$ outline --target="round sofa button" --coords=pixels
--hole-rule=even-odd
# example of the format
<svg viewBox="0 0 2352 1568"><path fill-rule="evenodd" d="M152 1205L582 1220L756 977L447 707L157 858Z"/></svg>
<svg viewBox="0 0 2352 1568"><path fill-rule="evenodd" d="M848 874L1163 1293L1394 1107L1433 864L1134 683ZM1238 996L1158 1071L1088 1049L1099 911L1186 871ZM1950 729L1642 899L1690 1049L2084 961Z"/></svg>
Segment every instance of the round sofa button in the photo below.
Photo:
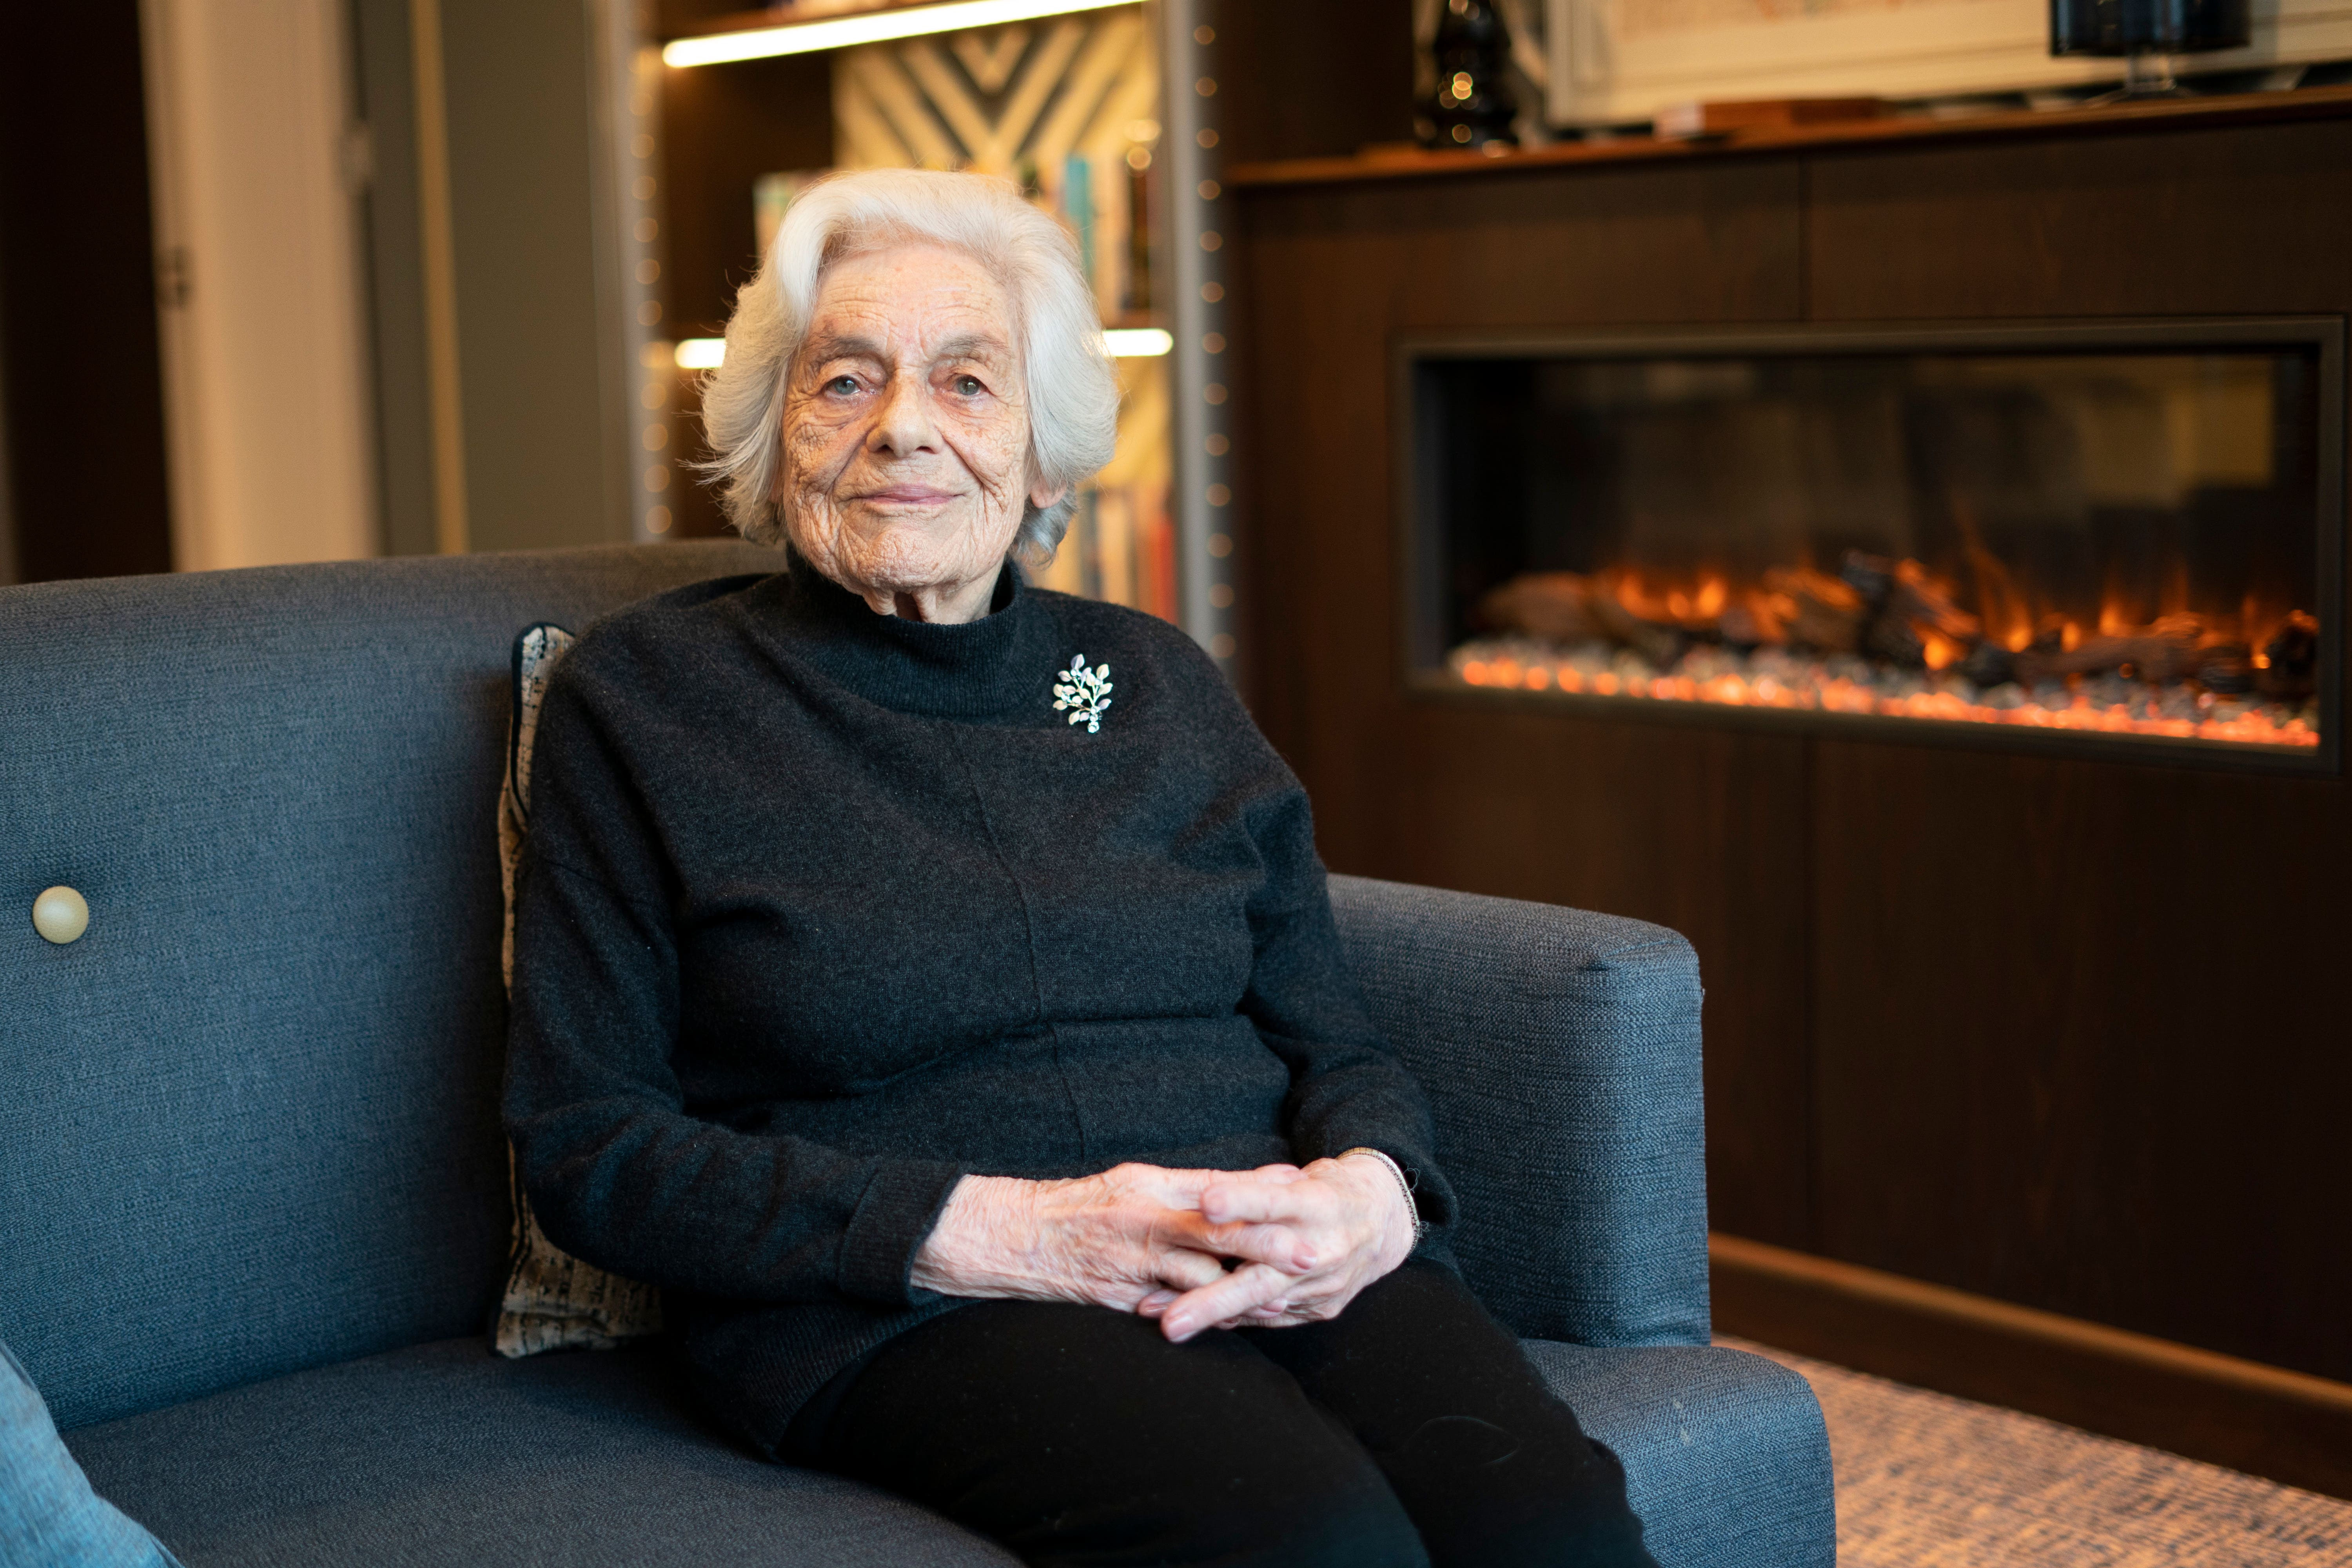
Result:
<svg viewBox="0 0 2352 1568"><path fill-rule="evenodd" d="M82 895L69 887L55 886L46 889L37 896L33 908L33 922L38 933L49 942L61 945L72 942L83 934L89 924L89 908Z"/></svg>

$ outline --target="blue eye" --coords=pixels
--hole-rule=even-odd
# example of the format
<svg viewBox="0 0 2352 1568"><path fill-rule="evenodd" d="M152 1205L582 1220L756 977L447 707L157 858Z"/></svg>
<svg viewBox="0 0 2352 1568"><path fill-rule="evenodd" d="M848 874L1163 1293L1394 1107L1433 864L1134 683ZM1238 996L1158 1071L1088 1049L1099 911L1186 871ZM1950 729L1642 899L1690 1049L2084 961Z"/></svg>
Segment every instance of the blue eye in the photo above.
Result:
<svg viewBox="0 0 2352 1568"><path fill-rule="evenodd" d="M984 385L977 377L968 374L960 374L952 379L953 389L961 395L968 397L980 395L986 390Z"/></svg>
<svg viewBox="0 0 2352 1568"><path fill-rule="evenodd" d="M858 383L853 375L842 374L832 379L827 384L829 391L840 395L852 395L858 390Z"/></svg>

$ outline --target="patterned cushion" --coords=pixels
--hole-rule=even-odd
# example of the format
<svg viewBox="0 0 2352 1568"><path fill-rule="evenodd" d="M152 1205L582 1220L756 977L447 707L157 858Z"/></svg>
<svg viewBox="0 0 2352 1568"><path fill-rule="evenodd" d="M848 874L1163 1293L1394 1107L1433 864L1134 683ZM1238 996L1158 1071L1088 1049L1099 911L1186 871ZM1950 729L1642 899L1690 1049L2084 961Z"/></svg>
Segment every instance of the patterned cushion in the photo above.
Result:
<svg viewBox="0 0 2352 1568"><path fill-rule="evenodd" d="M514 1216L510 1259L493 1332L494 1349L509 1359L567 1348L611 1349L631 1338L658 1331L663 1321L657 1289L614 1275L577 1259L554 1246L539 1227L509 1148L509 1168ZM547 680L560 657L576 639L562 626L543 623L527 627L514 641L509 749L498 819L502 881L506 908L501 964L509 988L512 981L515 877L528 827L530 780L537 720Z"/></svg>
<svg viewBox="0 0 2352 1568"><path fill-rule="evenodd" d="M12 1568L181 1568L176 1558L142 1528L96 1494L58 1434L47 1405L13 1353L0 1343L0 1561Z"/></svg>

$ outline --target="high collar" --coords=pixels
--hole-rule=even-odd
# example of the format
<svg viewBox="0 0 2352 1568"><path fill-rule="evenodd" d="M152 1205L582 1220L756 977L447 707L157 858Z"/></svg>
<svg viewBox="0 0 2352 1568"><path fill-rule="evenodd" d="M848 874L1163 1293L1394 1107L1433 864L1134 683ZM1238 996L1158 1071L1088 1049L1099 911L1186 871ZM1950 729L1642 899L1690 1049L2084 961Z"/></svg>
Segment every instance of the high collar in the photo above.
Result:
<svg viewBox="0 0 2352 1568"><path fill-rule="evenodd" d="M759 619L787 643L794 656L868 700L904 712L942 717L981 718L1002 713L1048 690L1056 668L1057 628L1009 561L1000 574L987 615L968 624L936 624L877 614L862 600L802 561L756 589Z"/></svg>

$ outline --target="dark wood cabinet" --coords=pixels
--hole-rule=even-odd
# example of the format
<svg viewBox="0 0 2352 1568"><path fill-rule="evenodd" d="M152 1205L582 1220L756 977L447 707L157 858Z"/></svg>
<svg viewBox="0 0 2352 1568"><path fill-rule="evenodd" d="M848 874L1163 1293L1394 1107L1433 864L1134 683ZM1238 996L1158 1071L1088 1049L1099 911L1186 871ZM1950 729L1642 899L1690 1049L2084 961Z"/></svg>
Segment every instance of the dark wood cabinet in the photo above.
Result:
<svg viewBox="0 0 2352 1568"><path fill-rule="evenodd" d="M1811 1073L1819 1208L1809 1250L2338 1379L2352 1368L2352 1259L2336 1243L2352 1219L2352 1165L2338 1130L2352 1092L2340 952L2352 872L2343 783L1822 741L1812 757Z"/></svg>
<svg viewBox="0 0 2352 1568"><path fill-rule="evenodd" d="M1740 723L1689 710L1632 711L1410 689L1402 652L1395 341L1412 331L1828 322L1942 324L2352 313L2352 94L2332 89L2162 110L2019 117L1972 126L1861 128L1727 147L1567 150L1500 160L1340 160L1233 171L1243 345L1246 689L1255 713L1312 791L1325 857L1336 869L1603 909L1672 924L1696 942L1706 975L1711 1204L1718 1230L2335 1379L2352 1378L2352 1161L2340 1131L2352 1091L2352 985L2335 964L2352 923L2352 800L2340 775L2258 771Z"/></svg>

